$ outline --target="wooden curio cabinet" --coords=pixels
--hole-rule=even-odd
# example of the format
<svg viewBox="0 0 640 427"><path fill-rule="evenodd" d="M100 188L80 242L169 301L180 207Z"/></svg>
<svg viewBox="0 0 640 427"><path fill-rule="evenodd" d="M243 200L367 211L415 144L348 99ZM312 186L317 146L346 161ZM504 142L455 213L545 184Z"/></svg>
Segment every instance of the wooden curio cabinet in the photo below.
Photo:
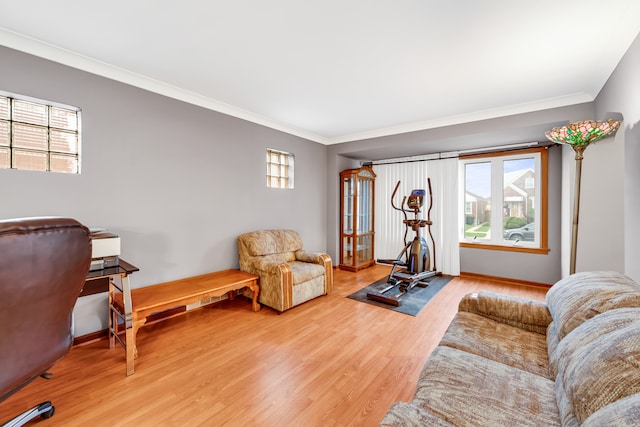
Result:
<svg viewBox="0 0 640 427"><path fill-rule="evenodd" d="M374 265L374 185L376 176L371 167L366 167L346 170L340 173L341 182L340 261L339 268L351 271L355 271Z"/></svg>

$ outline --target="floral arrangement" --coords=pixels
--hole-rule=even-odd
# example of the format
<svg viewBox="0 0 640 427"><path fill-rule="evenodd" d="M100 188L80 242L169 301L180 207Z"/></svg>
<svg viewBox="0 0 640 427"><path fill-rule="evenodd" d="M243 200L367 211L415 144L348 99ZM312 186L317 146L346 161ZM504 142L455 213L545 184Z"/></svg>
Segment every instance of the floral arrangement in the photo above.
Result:
<svg viewBox="0 0 640 427"><path fill-rule="evenodd" d="M545 133L546 137L553 142L563 143L575 146L584 146L603 138L616 132L621 122L610 119L602 122L585 120L585 121L575 122L560 128L554 128L550 131Z"/></svg>

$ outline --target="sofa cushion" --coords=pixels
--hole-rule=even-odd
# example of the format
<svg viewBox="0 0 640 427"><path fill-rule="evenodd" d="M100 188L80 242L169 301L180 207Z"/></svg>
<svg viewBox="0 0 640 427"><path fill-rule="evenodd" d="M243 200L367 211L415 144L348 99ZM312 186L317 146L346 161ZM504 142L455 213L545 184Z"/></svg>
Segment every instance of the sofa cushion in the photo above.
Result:
<svg viewBox="0 0 640 427"><path fill-rule="evenodd" d="M586 272L571 275L557 282L547 293L546 301L558 334L558 340L562 340L570 332L585 321L599 314L613 309L627 307L640 307L640 286L625 275L615 272Z"/></svg>
<svg viewBox="0 0 640 427"><path fill-rule="evenodd" d="M438 417L412 404L403 402L395 402L391 407L380 424L381 427L422 427L426 426L435 427L455 427L455 425L445 421Z"/></svg>
<svg viewBox="0 0 640 427"><path fill-rule="evenodd" d="M548 361L546 341L545 335L524 330L520 328L501 323L476 314L465 312L458 312L450 324L439 345L444 345L462 350L542 376L548 377Z"/></svg>
<svg viewBox="0 0 640 427"><path fill-rule="evenodd" d="M545 334L549 324L553 321L545 303L512 296L497 294L490 292L483 291L475 293L468 294L459 302L459 311L463 311L478 314L501 323L509 325L533 332Z"/></svg>
<svg viewBox="0 0 640 427"><path fill-rule="evenodd" d="M640 425L640 394L635 394L626 397L606 406L589 416L582 425L582 427L598 427L605 426L628 427L636 427Z"/></svg>
<svg viewBox="0 0 640 427"><path fill-rule="evenodd" d="M547 346L547 352L550 356L555 350L560 342L558 336L556 324L555 322L551 322L548 327L546 336ZM549 378L554 379L556 374L549 374Z"/></svg>
<svg viewBox="0 0 640 427"><path fill-rule="evenodd" d="M558 388L559 400L564 400L565 411L570 410L578 423L582 423L595 412L616 401L636 393L640 392L640 310L633 310L632 321L627 323L619 322L615 328L608 326L614 318L620 322L621 312L601 314L587 322L564 339L558 346L558 375L556 381ZM589 332L596 333L598 329L607 329L611 332L599 334L595 339L586 338ZM575 339L578 344L570 351L565 351L565 340L572 343ZM563 418L570 419L564 413Z"/></svg>
<svg viewBox="0 0 640 427"><path fill-rule="evenodd" d="M553 349L549 345L549 378L555 378L558 374L559 369L564 370L569 362L576 358L575 353L581 351L582 348L605 335L610 333L621 327L623 327L632 322L640 321L640 308L624 308L620 309L612 310L597 316L585 322L570 333Z"/></svg>
<svg viewBox="0 0 640 427"><path fill-rule="evenodd" d="M290 230L261 230L243 234L238 237L239 242L245 247L250 256L259 256L289 252L294 252L303 248L302 241L300 236L296 231Z"/></svg>
<svg viewBox="0 0 640 427"><path fill-rule="evenodd" d="M433 351L420 376L416 392L412 403L448 422L458 426L552 426L561 425L556 400L554 382L546 378L473 354L446 346L439 346Z"/></svg>

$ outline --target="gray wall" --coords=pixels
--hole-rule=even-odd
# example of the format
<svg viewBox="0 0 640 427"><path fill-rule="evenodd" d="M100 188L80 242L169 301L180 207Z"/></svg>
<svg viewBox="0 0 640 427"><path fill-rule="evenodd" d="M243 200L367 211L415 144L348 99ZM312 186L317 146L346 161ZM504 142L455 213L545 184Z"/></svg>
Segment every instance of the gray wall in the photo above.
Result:
<svg viewBox="0 0 640 427"><path fill-rule="evenodd" d="M72 175L0 169L1 196L0 218L46 215L71 216L89 226L104 226L120 235L122 242L122 258L141 268L132 278L132 287L139 287L194 275L238 266L236 236L244 232L264 228L292 228L300 232L308 250L326 250L327 148L320 144L165 97L0 46L0 90L80 107L82 111L82 175ZM295 190L267 189L265 174L265 148L289 151L295 154ZM106 301L103 296L82 298L76 312L76 334L81 335L106 327Z"/></svg>
<svg viewBox="0 0 640 427"><path fill-rule="evenodd" d="M372 160L434 153L534 141L546 141L544 133L553 127L594 115L593 103L576 105L463 124L329 146L329 167L340 164L333 158ZM550 153L549 192L549 253L545 255L488 250L472 248L461 248L461 271L545 283L553 283L561 278L562 251L561 228L562 172L562 156L560 148L553 148ZM337 186L329 186L329 198L330 212L327 245L333 258L338 252L338 226L332 227L338 220L339 212ZM328 177L337 176L340 170L329 170Z"/></svg>
<svg viewBox="0 0 640 427"><path fill-rule="evenodd" d="M591 146L585 156L577 270L602 269L624 270L636 279L640 279L640 224L635 219L640 208L640 125L640 42L636 40L595 102L415 132L334 145L327 147L261 126L184 103L22 53L0 47L0 90L81 107L83 120L83 174L75 176L0 169L3 196L0 205L0 218L42 215L73 216L88 225L106 227L122 236L122 256L142 269L131 278L134 287L237 266L236 235L253 229L285 227L299 230L309 250L327 250L337 264L339 216L339 171L358 166L364 161L531 141L544 141L544 131L570 121L605 117L608 112L623 113L624 129L613 138ZM522 254L462 248L461 271L550 283L561 277L567 260L562 257L568 231L560 225L567 214L561 187L567 187L567 166L572 163L566 147L562 157L555 148L550 155L549 255ZM292 191L267 189L264 182L264 152L267 147L293 152L296 157L296 188ZM82 334L105 328L107 307L103 296L83 298L76 316L77 331Z"/></svg>
<svg viewBox="0 0 640 427"><path fill-rule="evenodd" d="M612 112L622 113L624 121L615 138L594 144L586 151L583 168L584 186L595 190L583 199L584 206L592 213L587 223L582 220L582 205L581 210L580 235L578 261L585 262L576 266L584 269L601 268L623 271L640 282L640 118L640 35L629 49L595 101L597 116L604 119Z"/></svg>

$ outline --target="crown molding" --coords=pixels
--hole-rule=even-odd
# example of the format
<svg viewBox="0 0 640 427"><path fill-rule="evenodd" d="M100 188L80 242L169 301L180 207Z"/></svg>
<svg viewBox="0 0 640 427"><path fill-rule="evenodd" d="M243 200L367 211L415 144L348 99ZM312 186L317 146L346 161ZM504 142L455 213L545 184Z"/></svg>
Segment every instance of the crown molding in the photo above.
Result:
<svg viewBox="0 0 640 427"><path fill-rule="evenodd" d="M94 59L68 50L0 27L0 44L4 46L30 54L74 68L104 77L175 99L218 112L293 135L319 143L326 144L327 138L308 132L290 127L249 111L162 82Z"/></svg>
<svg viewBox="0 0 640 427"><path fill-rule="evenodd" d="M584 93L578 93L526 103L492 109L466 114L410 123L401 125L375 129L332 137L327 137L288 126L260 115L178 87L120 68L34 38L29 37L0 27L0 45L24 52L74 68L117 81L175 99L234 117L315 142L326 145L336 144L412 132L488 119L594 101L594 96Z"/></svg>
<svg viewBox="0 0 640 427"><path fill-rule="evenodd" d="M330 138L326 143L328 145L400 134L436 128L491 119L513 115L573 105L588 102L592 102L595 98L594 96L583 92L563 96L545 99L532 102L491 109L460 115L444 117L432 120L409 123L397 126L382 128Z"/></svg>

